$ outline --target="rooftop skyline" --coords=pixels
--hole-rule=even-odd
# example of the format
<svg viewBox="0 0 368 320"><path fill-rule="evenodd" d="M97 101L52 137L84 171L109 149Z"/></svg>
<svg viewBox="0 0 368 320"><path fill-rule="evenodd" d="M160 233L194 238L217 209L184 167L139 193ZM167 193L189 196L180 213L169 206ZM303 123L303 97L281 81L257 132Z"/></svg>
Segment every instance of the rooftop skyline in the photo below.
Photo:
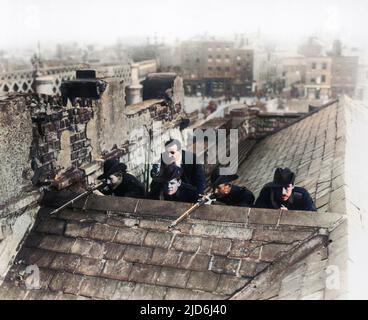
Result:
<svg viewBox="0 0 368 320"><path fill-rule="evenodd" d="M197 34L228 35L239 33L255 33L259 31L281 41L295 41L308 35L315 35L333 38L339 38L353 46L368 47L365 37L365 14L368 8L368 3L363 0L354 0L349 2L338 0L316 1L318 0L302 1L279 0L275 1L261 0L257 2L246 0L231 0L214 2L209 0L193 1L195 0L180 1L158 0L154 2L146 0L138 0L131 2L112 0L107 0L102 3L96 0L60 1L32 0L5 0L2 4L2 18L0 22L0 46L4 49L17 47L22 48L34 45L38 42L45 46L68 41L76 41L82 44L92 42L103 44L113 43L118 39L143 39L148 36L153 37L156 33L160 41L163 36L169 42L177 38L184 39Z"/></svg>

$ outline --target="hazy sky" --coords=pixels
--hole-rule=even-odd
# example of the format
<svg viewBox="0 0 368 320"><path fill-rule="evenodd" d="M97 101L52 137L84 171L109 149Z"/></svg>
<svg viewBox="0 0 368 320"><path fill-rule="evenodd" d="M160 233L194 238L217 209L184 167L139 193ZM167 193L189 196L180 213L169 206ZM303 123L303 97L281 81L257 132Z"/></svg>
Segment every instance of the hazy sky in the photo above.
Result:
<svg viewBox="0 0 368 320"><path fill-rule="evenodd" d="M185 38L197 33L223 34L256 32L259 28L262 33L270 34L287 39L294 39L305 34L340 36L343 40L362 45L366 42L368 4L368 0L206 0L71 0L0 0L0 47L33 45L39 41L45 45L65 41L113 43L118 37L122 38L157 34L159 38L164 37L168 40L177 38Z"/></svg>

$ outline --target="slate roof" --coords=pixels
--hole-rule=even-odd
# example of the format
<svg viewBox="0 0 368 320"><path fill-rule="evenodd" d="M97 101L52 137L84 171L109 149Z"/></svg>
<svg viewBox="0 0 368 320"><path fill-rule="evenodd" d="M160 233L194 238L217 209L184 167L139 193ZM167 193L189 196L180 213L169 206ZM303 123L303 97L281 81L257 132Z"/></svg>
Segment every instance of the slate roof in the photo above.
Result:
<svg viewBox="0 0 368 320"><path fill-rule="evenodd" d="M180 224L177 230L171 231L167 228L171 221L179 216L189 205L180 203L91 196L87 203L79 203L74 210L68 209L51 218L48 214L50 208L44 208L40 211L35 227L26 240L13 266L0 290L0 298L7 299L212 299L330 299L346 297L348 253L348 227L346 215L354 214L362 220L367 209L358 194L356 181L349 180L347 185L346 167L358 179L357 172L351 171L357 165L361 169L364 162L351 159L346 155L347 145L352 153L357 150L350 146L358 138L362 139L351 123L356 122L363 128L368 118L368 112L359 107L359 114L352 103L344 100L326 106L284 129L264 139L247 149L248 155L239 170L240 178L238 182L243 183L257 195L264 183L270 181L276 166L288 166L297 173L296 184L307 188L316 202L319 213L255 209L218 206L206 206L193 213L190 219ZM40 268L41 290L25 290L25 267L34 264ZM328 288L327 269L331 266L338 266L341 274L340 289Z"/></svg>
<svg viewBox="0 0 368 320"><path fill-rule="evenodd" d="M296 185L306 188L314 199L319 212L336 212L345 213L346 209L343 201L345 197L343 187L345 183L344 173L345 155L345 120L343 103L335 102L324 107L316 112L264 139L255 146L250 154L241 165L238 171L240 178L237 182L246 186L257 196L263 186L268 182L272 181L274 172L277 167L288 167L296 173Z"/></svg>
<svg viewBox="0 0 368 320"><path fill-rule="evenodd" d="M262 279L264 274L271 270L273 280L279 283L278 273L272 270L281 266L292 266L313 254L322 257L330 228L341 220L341 216L330 213L318 216L312 213L292 212L218 206L206 206L193 213L192 217L173 231L168 230L169 223L188 208L188 204L124 198L101 197L92 195L87 202L75 205L80 208L85 205L86 211L67 209L54 216L48 215L49 209L45 208L40 211L35 227L26 240L13 266L0 290L0 298L7 299L190 299L198 300L240 298L252 298L245 291L257 281L266 293L274 292L268 287L273 281L265 283ZM26 290L24 271L28 265L36 265L40 268L41 290Z"/></svg>

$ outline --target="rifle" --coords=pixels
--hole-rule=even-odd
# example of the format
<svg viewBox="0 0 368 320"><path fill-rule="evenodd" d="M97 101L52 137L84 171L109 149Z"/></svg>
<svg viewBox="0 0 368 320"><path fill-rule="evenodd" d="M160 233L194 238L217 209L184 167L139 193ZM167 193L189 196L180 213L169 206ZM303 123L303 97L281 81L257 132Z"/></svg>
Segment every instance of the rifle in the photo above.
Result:
<svg viewBox="0 0 368 320"><path fill-rule="evenodd" d="M93 187L92 187L83 193L77 196L60 207L54 210L49 214L52 215L62 210L72 204L76 201L90 194L94 191L101 187L106 185L106 181L104 181L100 183Z"/></svg>
<svg viewBox="0 0 368 320"><path fill-rule="evenodd" d="M192 206L187 210L167 228L171 229L173 228L177 225L182 221L190 216L191 213L201 206L207 203L211 203L215 201L216 201L216 197L215 193L211 193L204 195Z"/></svg>

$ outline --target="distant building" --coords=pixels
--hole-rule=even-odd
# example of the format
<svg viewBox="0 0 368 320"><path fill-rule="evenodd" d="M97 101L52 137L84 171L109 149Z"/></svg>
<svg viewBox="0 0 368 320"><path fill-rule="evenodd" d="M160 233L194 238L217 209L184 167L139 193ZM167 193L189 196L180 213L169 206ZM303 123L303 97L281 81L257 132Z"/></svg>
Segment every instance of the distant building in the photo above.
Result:
<svg viewBox="0 0 368 320"><path fill-rule="evenodd" d="M304 95L304 86L306 79L306 61L304 56L297 56L293 57L286 57L282 59L282 77L284 81L285 92L289 93L291 98L297 98Z"/></svg>
<svg viewBox="0 0 368 320"><path fill-rule="evenodd" d="M363 62L359 64L357 78L357 82L355 96L357 99L361 100L366 103L367 106L368 104L368 62L364 61L361 61Z"/></svg>
<svg viewBox="0 0 368 320"><path fill-rule="evenodd" d="M254 51L250 49L234 49L234 75L235 77L233 85L234 91L239 95L244 96L250 94L252 90L253 74L254 70L253 66L254 62Z"/></svg>
<svg viewBox="0 0 368 320"><path fill-rule="evenodd" d="M309 37L311 38L308 38L307 42L298 47L298 53L304 56L309 57L313 57L322 55L323 51L323 46L318 39L314 37Z"/></svg>
<svg viewBox="0 0 368 320"><path fill-rule="evenodd" d="M202 43L203 69L203 76L205 83L205 96L211 96L232 95L232 83L234 79L233 50L233 43L225 41L211 41Z"/></svg>
<svg viewBox="0 0 368 320"><path fill-rule="evenodd" d="M357 82L359 61L359 57L341 56L332 56L332 69L331 90L332 96L335 97L345 94L353 98L355 93Z"/></svg>
<svg viewBox="0 0 368 320"><path fill-rule="evenodd" d="M261 90L271 85L281 78L280 61L278 55L275 53L276 49L274 46L266 46L260 45L255 49L254 58L254 79L256 82L257 90Z"/></svg>
<svg viewBox="0 0 368 320"><path fill-rule="evenodd" d="M251 92L251 88L253 79L253 50L234 47L234 42L228 41L206 40L195 40L193 41L187 41L182 43L181 50L182 63L181 64L185 90L187 95L223 96L244 95Z"/></svg>
<svg viewBox="0 0 368 320"><path fill-rule="evenodd" d="M317 56L319 57L306 57L306 71L305 92L305 96L311 99L322 99L320 100L328 99L331 95L331 84L332 76L331 72L332 66L332 61L331 57Z"/></svg>

